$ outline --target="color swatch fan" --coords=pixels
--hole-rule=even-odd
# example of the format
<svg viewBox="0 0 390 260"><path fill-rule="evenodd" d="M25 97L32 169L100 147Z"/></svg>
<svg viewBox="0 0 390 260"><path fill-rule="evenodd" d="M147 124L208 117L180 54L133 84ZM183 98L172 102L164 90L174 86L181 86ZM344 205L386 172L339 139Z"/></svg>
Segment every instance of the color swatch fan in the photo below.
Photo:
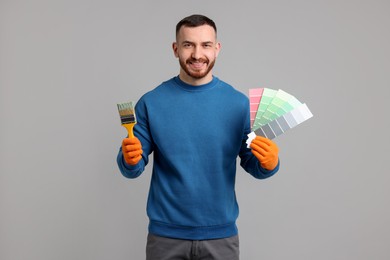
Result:
<svg viewBox="0 0 390 260"><path fill-rule="evenodd" d="M272 139L282 134L286 131L300 124L313 116L306 104L302 103L296 98L290 94L280 89L276 90L265 88L249 89L251 127L252 131L248 136L247 144L249 145L254 138L258 135L263 136L267 138Z"/></svg>

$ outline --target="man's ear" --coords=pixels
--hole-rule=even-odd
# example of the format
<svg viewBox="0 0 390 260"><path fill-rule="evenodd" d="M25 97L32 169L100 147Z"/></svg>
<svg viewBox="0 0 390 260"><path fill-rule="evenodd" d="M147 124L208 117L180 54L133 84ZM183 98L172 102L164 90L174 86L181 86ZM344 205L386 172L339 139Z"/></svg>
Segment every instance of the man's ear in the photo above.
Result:
<svg viewBox="0 0 390 260"><path fill-rule="evenodd" d="M178 58L178 55L177 44L178 43L174 42L172 43L172 47L175 57Z"/></svg>
<svg viewBox="0 0 390 260"><path fill-rule="evenodd" d="M219 42L217 42L216 45L216 56L217 58L220 51L221 47L221 43Z"/></svg>

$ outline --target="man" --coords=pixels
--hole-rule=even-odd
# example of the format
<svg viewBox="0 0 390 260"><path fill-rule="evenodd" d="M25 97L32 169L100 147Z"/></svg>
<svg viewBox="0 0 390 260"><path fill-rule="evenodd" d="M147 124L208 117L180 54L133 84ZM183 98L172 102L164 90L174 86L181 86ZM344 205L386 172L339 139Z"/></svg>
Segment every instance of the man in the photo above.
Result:
<svg viewBox="0 0 390 260"><path fill-rule="evenodd" d="M235 193L236 157L240 156L240 164L245 170L256 178L262 179L270 177L279 170L278 147L271 140L258 136L251 144L251 149L247 149L245 141L250 130L249 102L247 97L213 75L212 70L221 47L217 39L217 30L214 22L203 15L192 15L181 20L176 26L176 40L171 47L180 64L180 71L179 75L163 83L153 90L147 93L137 102L136 109L137 123L134 129L135 138L124 138L117 159L118 165L124 177L133 178L138 177L143 171L148 162L148 156L153 152L154 164L147 205L147 213L150 221L146 252L147 260L190 259L209 259L234 260L239 259L238 230L235 223L238 216L238 208Z"/></svg>

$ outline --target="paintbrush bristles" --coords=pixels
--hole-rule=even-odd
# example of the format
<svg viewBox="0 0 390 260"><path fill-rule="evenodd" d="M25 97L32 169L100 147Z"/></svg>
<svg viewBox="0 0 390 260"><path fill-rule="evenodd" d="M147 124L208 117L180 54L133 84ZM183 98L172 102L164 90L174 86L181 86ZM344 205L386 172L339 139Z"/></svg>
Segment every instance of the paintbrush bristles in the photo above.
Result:
<svg viewBox="0 0 390 260"><path fill-rule="evenodd" d="M117 104L118 110L120 115L121 123L123 124L127 124L136 123L136 119L135 110L132 102L127 102L129 103L123 103Z"/></svg>

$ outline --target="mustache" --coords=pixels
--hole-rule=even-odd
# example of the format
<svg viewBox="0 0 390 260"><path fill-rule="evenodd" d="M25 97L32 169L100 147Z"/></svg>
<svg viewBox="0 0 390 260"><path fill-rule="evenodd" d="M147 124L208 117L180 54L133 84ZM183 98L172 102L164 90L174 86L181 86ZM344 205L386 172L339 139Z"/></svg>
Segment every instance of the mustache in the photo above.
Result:
<svg viewBox="0 0 390 260"><path fill-rule="evenodd" d="M199 62L207 63L208 65L209 61L210 60L202 58L198 59L190 58L186 60L186 63L190 63Z"/></svg>

